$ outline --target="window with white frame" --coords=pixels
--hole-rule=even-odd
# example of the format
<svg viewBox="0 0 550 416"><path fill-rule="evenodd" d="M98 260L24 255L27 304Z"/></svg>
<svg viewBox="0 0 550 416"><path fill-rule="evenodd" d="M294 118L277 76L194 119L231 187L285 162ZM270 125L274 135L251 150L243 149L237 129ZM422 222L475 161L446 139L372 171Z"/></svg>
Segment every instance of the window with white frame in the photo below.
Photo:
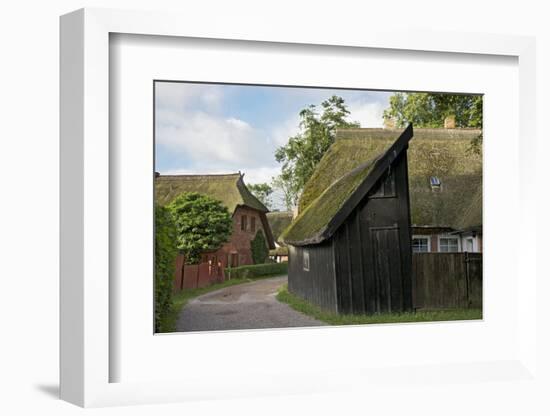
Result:
<svg viewBox="0 0 550 416"><path fill-rule="evenodd" d="M439 240L439 251L442 252L459 252L459 241L458 237L440 237Z"/></svg>
<svg viewBox="0 0 550 416"><path fill-rule="evenodd" d="M304 271L308 271L310 270L309 251L305 250L303 252L303 269Z"/></svg>
<svg viewBox="0 0 550 416"><path fill-rule="evenodd" d="M415 253L419 253L428 252L430 251L429 246L429 237L427 236L413 236L412 243L412 251Z"/></svg>

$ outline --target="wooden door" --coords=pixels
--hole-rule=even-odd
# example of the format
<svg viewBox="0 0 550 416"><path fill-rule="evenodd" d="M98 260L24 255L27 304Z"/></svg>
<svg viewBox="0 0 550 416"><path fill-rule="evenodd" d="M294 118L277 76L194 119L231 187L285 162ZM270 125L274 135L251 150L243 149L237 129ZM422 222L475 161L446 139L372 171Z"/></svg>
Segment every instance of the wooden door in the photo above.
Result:
<svg viewBox="0 0 550 416"><path fill-rule="evenodd" d="M403 299L403 277L401 263L399 232L399 228L396 226L392 227L371 228L371 232L374 273L377 312L383 313L392 312L400 312L404 310Z"/></svg>
<svg viewBox="0 0 550 416"><path fill-rule="evenodd" d="M231 267L238 267L239 265L238 256L239 258L238 253L231 253L231 257L230 262Z"/></svg>

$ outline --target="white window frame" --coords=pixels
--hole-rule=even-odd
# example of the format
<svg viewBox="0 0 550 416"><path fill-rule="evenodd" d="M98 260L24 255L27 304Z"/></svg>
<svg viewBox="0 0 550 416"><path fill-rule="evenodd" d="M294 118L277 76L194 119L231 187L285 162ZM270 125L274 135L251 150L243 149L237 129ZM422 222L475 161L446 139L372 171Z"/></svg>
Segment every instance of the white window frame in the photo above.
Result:
<svg viewBox="0 0 550 416"><path fill-rule="evenodd" d="M431 252L431 236L429 235L413 235L412 237L412 241L416 240L414 239L419 239L426 240L427 242L427 251L425 252ZM415 252L413 247L412 245L413 251L413 253L425 253L423 252Z"/></svg>
<svg viewBox="0 0 550 416"><path fill-rule="evenodd" d="M438 236L438 252L449 253L457 252L461 252L461 240L462 239L457 236L451 235L442 235ZM455 239L457 242L457 251L442 251L441 246L442 248L441 241L443 239Z"/></svg>
<svg viewBox="0 0 550 416"><path fill-rule="evenodd" d="M464 251L472 252L472 253L476 252L476 238L472 236L469 236L464 239L465 243ZM471 241L471 251L467 250L470 248L468 246Z"/></svg>

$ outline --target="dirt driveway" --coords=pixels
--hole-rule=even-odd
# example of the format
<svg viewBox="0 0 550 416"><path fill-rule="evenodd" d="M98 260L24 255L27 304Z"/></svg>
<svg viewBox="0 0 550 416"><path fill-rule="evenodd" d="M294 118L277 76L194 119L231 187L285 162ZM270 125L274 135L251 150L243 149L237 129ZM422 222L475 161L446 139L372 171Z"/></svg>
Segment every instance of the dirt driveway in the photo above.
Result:
<svg viewBox="0 0 550 416"><path fill-rule="evenodd" d="M278 288L287 282L287 276L259 280L254 282L229 287L200 296L189 302L180 313L177 324L177 331L193 331L218 330L268 328L300 327L305 326L320 326L325 324L291 309L288 305L278 302L275 297Z"/></svg>

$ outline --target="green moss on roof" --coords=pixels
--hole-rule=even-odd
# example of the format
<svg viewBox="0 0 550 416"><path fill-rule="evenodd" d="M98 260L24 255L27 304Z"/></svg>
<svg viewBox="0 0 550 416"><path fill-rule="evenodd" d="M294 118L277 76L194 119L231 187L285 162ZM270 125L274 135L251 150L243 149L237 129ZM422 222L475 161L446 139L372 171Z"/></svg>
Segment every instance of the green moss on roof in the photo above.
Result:
<svg viewBox="0 0 550 416"><path fill-rule="evenodd" d="M292 222L293 216L292 212L286 211L282 211L278 212L270 212L266 214L269 224L273 234L274 239L279 242L278 239L281 234L290 224Z"/></svg>
<svg viewBox="0 0 550 416"><path fill-rule="evenodd" d="M409 179L412 224L419 226L448 227L457 229L481 225L481 213L482 157L469 151L471 140L481 134L480 130L470 129L415 129L413 138L409 144L408 157ZM313 175L306 185L299 206L299 211L303 212L336 180L390 146L401 131L392 129L345 129L337 131L337 139L319 163ZM430 183L430 176L437 176L442 184L439 191L432 190Z"/></svg>
<svg viewBox="0 0 550 416"><path fill-rule="evenodd" d="M353 169L366 162L383 153L390 147L401 132L396 135L395 131L390 135L385 135L374 140L372 138L362 139L338 140L333 144L325 154L305 187L299 202L299 212L301 212L329 186L341 177Z"/></svg>
<svg viewBox="0 0 550 416"><path fill-rule="evenodd" d="M244 182L240 173L235 174L217 175L162 175L156 178L155 183L155 195L157 202L161 205L165 205L169 203L178 195L184 192L198 192L212 197L222 202L232 214L238 206L246 206L264 212L268 211L266 207L249 191Z"/></svg>
<svg viewBox="0 0 550 416"><path fill-rule="evenodd" d="M462 215L461 221L458 222L457 227L459 229L465 229L478 227L482 225L482 187L481 183L480 183L477 191L471 200L471 202L467 208L464 211Z"/></svg>
<svg viewBox="0 0 550 416"><path fill-rule="evenodd" d="M368 176L376 164L377 158L360 165L333 183L318 197L296 218L291 227L287 228L283 233L281 237L287 243L314 244L322 241L322 235L331 221L344 204L359 186ZM383 151L378 157L385 153Z"/></svg>

